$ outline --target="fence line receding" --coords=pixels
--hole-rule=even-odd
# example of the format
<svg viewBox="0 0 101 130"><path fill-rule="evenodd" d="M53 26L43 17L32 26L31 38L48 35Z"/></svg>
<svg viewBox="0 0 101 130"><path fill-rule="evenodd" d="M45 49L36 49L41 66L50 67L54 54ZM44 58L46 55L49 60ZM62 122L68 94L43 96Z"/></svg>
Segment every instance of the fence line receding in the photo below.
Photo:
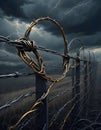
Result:
<svg viewBox="0 0 101 130"><path fill-rule="evenodd" d="M9 101L1 106L0 107L0 112L5 111L5 109L7 109L11 107L18 102L26 99L34 94L36 95L36 100L33 101L33 104L30 109L21 116L16 123L9 127L9 130L13 129L17 129L22 130L28 127L28 125L31 130L33 126L35 130L53 130L51 129L59 130L72 129L78 127L82 127L82 124L79 123L84 122L82 121L89 123L83 128L81 128L82 130L87 128L91 128L93 129L94 124L91 120L86 117L89 115L87 106L89 103L90 95L91 95L94 88L95 82L95 74L96 70L95 59L94 55L90 50L85 47L84 43L82 43L80 39L76 38L75 38L68 43L63 29L57 21L49 17L44 17L33 21L32 22L27 29L25 33L23 38L20 38L16 40L10 40L9 38L2 36L0 36L0 42L2 43L6 43L10 45L15 47L18 51L18 56L32 69L32 73L23 73L17 72L9 74L1 75L0 74L0 79L4 79L13 77L18 78L24 76L35 76L35 88L36 86L35 92L29 92ZM56 25L60 32L63 38L64 46L64 52L62 53L58 52L54 50L48 49L42 46L39 46L36 42L31 40L29 36L33 27L40 22L44 22L42 21L49 21ZM63 71L59 78L53 78L52 76L47 74L45 66L43 62L43 58L40 54L39 51L41 51L62 57L63 61L62 68L63 66ZM56 91L52 88L57 85L58 86L59 84L64 85L63 88L65 85L65 90L61 89L63 91L60 91L52 96L51 95L51 91ZM76 52L74 51L75 56L71 55L71 53L72 45L74 41L78 43L79 40L80 48ZM51 113L52 104L59 103L59 99L63 100L63 104L57 107L55 111L53 109ZM101 123L97 123L98 118L100 118L101 114L101 110L96 116L95 123L97 127L101 127ZM29 56L27 52L32 52L35 57L33 58ZM65 99L65 94L68 98ZM67 79L69 76L70 80ZM65 80L67 80L66 82L65 84ZM64 84L60 83L64 82ZM63 99L61 98L64 97ZM80 124L79 126L77 125Z"/></svg>

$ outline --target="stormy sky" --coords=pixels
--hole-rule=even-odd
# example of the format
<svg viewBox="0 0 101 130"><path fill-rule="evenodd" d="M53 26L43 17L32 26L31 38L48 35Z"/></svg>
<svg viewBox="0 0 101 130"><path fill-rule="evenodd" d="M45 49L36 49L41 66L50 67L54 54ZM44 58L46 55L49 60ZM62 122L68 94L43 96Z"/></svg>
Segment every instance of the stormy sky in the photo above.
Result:
<svg viewBox="0 0 101 130"><path fill-rule="evenodd" d="M15 0L17 1L11 0L0 0L0 35L7 36L11 39L16 39L23 36L26 29L31 22L31 21L36 19L40 17L43 17L48 16L58 21L64 29L66 36L69 42L72 38L78 38L82 40L86 46L93 47L99 47L101 43L101 0L49 0ZM45 22L41 24L40 24L34 28L31 34L31 38L38 42L40 45L62 52L63 50L63 43L61 35L53 25L49 22ZM0 43L0 73L19 71L19 70L23 71L27 68L28 69L23 63L20 58L16 55L17 51L14 47L10 47L6 44ZM44 54L46 61L50 61L51 57L51 56L47 58Z"/></svg>

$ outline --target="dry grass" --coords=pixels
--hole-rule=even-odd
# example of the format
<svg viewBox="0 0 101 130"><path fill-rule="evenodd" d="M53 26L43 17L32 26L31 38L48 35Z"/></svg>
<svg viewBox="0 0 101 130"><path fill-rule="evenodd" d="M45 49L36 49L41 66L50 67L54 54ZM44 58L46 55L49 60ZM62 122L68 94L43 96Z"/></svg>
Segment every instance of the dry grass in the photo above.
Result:
<svg viewBox="0 0 101 130"><path fill-rule="evenodd" d="M32 88L23 89L16 91L3 94L0 94L0 106L4 104L9 101L11 101L16 98L29 92L35 91L35 88L34 87L30 87Z"/></svg>
<svg viewBox="0 0 101 130"><path fill-rule="evenodd" d="M8 126L9 126L16 123L16 122L21 116L23 114L30 109L33 104L34 104L35 100L35 94L34 94L30 97L28 97L19 102L18 102L14 104L10 107L5 109L5 110L0 111L0 124L1 122L0 127L1 129L0 130L7 130ZM64 82L57 83L53 88L50 93L48 97L48 99L50 99L58 94L60 94L61 96L57 97L56 99L49 103L49 117L51 118L54 113L56 113L56 112L59 108L63 106L64 103L71 98L71 97L70 93L71 95L70 88L71 90L71 85L69 82L67 85L67 78L62 81ZM10 101L16 97L20 97L18 96L25 94L34 90L36 88L31 87L31 88L24 89L9 93L1 94L0 97L0 105L2 105L6 103L8 101ZM67 93L65 93L62 95L61 95L62 94L60 93L64 91L68 89Z"/></svg>

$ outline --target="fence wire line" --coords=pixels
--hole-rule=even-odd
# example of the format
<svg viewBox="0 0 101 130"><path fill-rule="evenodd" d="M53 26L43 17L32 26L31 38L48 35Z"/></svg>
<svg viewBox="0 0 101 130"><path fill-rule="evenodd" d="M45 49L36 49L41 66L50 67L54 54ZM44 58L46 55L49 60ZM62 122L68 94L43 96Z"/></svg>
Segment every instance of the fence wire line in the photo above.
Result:
<svg viewBox="0 0 101 130"><path fill-rule="evenodd" d="M2 106L0 106L0 110L4 109L5 108L9 107L13 104L19 101L24 99L25 98L29 96L33 96L31 95L35 93L36 92L28 92L30 93L26 93L25 95L18 96L20 97L13 99L15 100L10 101L6 101L8 102ZM18 74L20 76L24 75L23 76L33 75L34 73L23 74L18 72L16 73L15 73L4 75L0 75L0 77L5 78L9 76L12 77L16 77L14 76L18 77ZM50 99L49 102L49 103L55 99L56 98L62 95L68 91L72 91L73 88L75 88L76 83L75 81L74 86L71 90L68 90L68 89L59 94L58 94ZM88 77L87 79L80 83L79 85L81 85L84 81L88 81ZM70 82L72 82L71 80ZM69 83L68 81L67 83ZM90 72L89 71L89 73L90 73Z"/></svg>
<svg viewBox="0 0 101 130"><path fill-rule="evenodd" d="M88 96L87 92L85 95L81 97L78 101L75 102L70 110L66 115L60 128L60 130L63 130L65 124L68 119L68 118L72 112L75 108L78 102L82 101L87 94ZM80 93L76 94L76 96L80 95L81 91ZM82 105L84 105L83 103ZM69 114L68 115L68 113L69 113Z"/></svg>
<svg viewBox="0 0 101 130"><path fill-rule="evenodd" d="M26 76L32 75L35 73L27 73L29 74L16 72L15 73L4 75L0 75L0 78L4 78L13 77ZM27 95L31 96L31 92L28 93L24 95L19 96L17 99L13 100L9 103L7 103L4 105L0 107L0 110L4 109L2 108L10 107L13 103L17 102L24 97L28 97L25 95ZM73 87L71 90L63 91L62 93L55 96L51 99L48 101L50 102L56 98L57 97L58 97L63 94L67 92L68 91L72 91ZM87 81L88 79L87 77L87 79L82 81L79 85L83 84L83 81ZM74 87L75 89L76 82L74 83ZM93 71L89 72L88 76L91 72L92 72ZM32 92L32 94L34 93L36 92ZM67 83L69 83L68 81ZM70 82L71 82L71 81L70 80Z"/></svg>
<svg viewBox="0 0 101 130"><path fill-rule="evenodd" d="M39 50L43 51L56 55L66 58L68 58L68 57L72 59L76 59L77 58L70 55L68 55L62 54L54 50L47 49L41 46L38 46L37 43L36 44L34 40L33 43L34 41L33 45L31 42L32 45L30 46L33 48L29 48L29 50L28 49L28 47L31 47L27 45L29 41L27 41L27 40L23 38L19 40L20 39L13 41L5 37L1 36L0 37L0 42L5 42L9 44L10 45L12 45L16 47L22 47L24 50L31 51L32 49L32 51L36 49ZM89 60L81 59L80 60L80 61L84 61L89 62ZM6 39L8 40L5 40Z"/></svg>
<svg viewBox="0 0 101 130"><path fill-rule="evenodd" d="M79 112L76 117L72 125L71 124L71 130L72 130L72 127L75 125L76 121L80 114L83 109L84 108L80 106L79 110L80 108ZM89 98L90 96L92 91L90 91L91 89L92 88L88 87L89 88L87 92L85 94L81 99L81 101L86 98L84 98L84 97L88 95L89 92L89 97L86 97ZM83 101L84 103L82 104L85 104L88 100L87 99ZM89 86L91 84L89 83L87 86ZM93 80L92 78L92 80L91 83Z"/></svg>
<svg viewBox="0 0 101 130"><path fill-rule="evenodd" d="M18 51L18 56L30 67L31 67L34 72L38 74L45 79L50 82L49 88L48 88L47 92L42 95L42 97L37 100L29 111L25 113L11 129L13 129L17 127L23 119L29 115L30 114L38 110L37 107L38 105L43 103L43 101L49 94L52 87L58 82L62 81L66 76L70 69L70 61L69 63L70 58L80 62L81 61L89 62L87 61L89 60L81 59L81 58L77 56L78 57L71 57L73 56L69 55L68 48L68 43L63 29L58 22L53 19L52 19L49 17L45 17L32 21L32 22L27 29L24 35L24 38L20 38L14 41L2 36L0 36L0 42L4 42L10 44L8 45L12 45L16 47ZM58 52L53 50L47 49L41 46L38 46L36 42L35 41L31 41L29 38L30 33L33 27L34 26L40 22L45 20L50 21L56 25L60 31L62 35L64 43L64 52L65 53L61 54ZM63 59L63 71L62 75L58 78L54 79L46 74L45 69L45 67L43 63L43 59L39 53L38 50L44 51L55 55L61 56ZM36 58L36 60L29 56L26 52L33 52ZM78 63L76 66L79 65ZM65 105L64 106L65 108Z"/></svg>
<svg viewBox="0 0 101 130"><path fill-rule="evenodd" d="M26 126L32 121L33 117L29 118L31 119L28 119L21 124L17 127L19 130L21 130Z"/></svg>
<svg viewBox="0 0 101 130"><path fill-rule="evenodd" d="M77 121L75 125L83 121L85 121L89 123L88 126L85 127L80 130L84 130L88 129L88 128L93 126L94 125L100 125L101 128L101 123L97 122L97 120L99 117L100 115L101 117L101 111L99 111L98 115L97 115L95 120L93 121L92 121L88 119L81 119Z"/></svg>
<svg viewBox="0 0 101 130"><path fill-rule="evenodd" d="M93 122L95 123L92 123L89 125L81 129L84 130L88 130L86 129L91 128L96 125L97 125L97 128L101 128L101 123Z"/></svg>
<svg viewBox="0 0 101 130"><path fill-rule="evenodd" d="M57 79L56 82L51 83L46 93L43 94L42 97L37 100L31 108L31 109L24 114L18 121L14 126L10 127L10 129L8 130L11 130L13 127L13 129L17 127L21 121L25 118L30 114L38 110L37 107L38 105L43 103L43 101L49 94L51 89L54 85L54 83L55 85L57 81L58 83ZM66 69L66 72L64 74L59 80L60 81L64 79L65 78L67 73L69 70L70 69Z"/></svg>
<svg viewBox="0 0 101 130"><path fill-rule="evenodd" d="M24 99L24 97L32 96L33 93L36 93L34 92L30 92L24 95L22 95L15 99L10 102L8 101L9 102L4 105L0 107L0 110L4 109L2 108L10 107L12 104L17 102L21 100L22 99ZM19 76L17 75L22 76L22 73L11 73L13 74L1 75L0 76L0 77L5 78L9 76L12 77L16 77L14 76L18 77ZM73 87L71 90L66 90L62 92L62 93L55 96L49 100L49 102L53 101L56 97L58 97L62 95L68 91L72 91ZM29 75L33 75L33 73L28 73L30 74L24 74L24 76ZM83 83L78 84L80 85ZM77 83L73 84L76 85L76 84ZM88 80L83 80L86 81ZM69 83L68 81L67 83ZM70 82L71 82L71 81L70 80ZM74 87L75 89L75 86Z"/></svg>
<svg viewBox="0 0 101 130"><path fill-rule="evenodd" d="M20 95L20 96L11 101L7 101L7 103L2 106L0 106L0 111L6 108L10 107L14 104L18 102L23 100L24 99L33 95L34 94L36 93L34 92L30 92L23 95Z"/></svg>
<svg viewBox="0 0 101 130"><path fill-rule="evenodd" d="M51 122L49 126L50 127L51 127L58 117L59 115L64 109L67 105L73 102L76 98L78 94L70 100L65 103L57 112L58 113L54 114L51 120Z"/></svg>
<svg viewBox="0 0 101 130"><path fill-rule="evenodd" d="M0 79L5 79L15 77L13 78L17 78L25 76L25 77L28 76L35 75L35 73L27 73L15 72L16 73L12 73L0 75Z"/></svg>
<svg viewBox="0 0 101 130"><path fill-rule="evenodd" d="M72 111L71 110L73 110L74 107L75 109L75 107L78 102L83 100L86 95L88 95L88 94L90 90L90 87L86 94L79 99L72 107L70 111L68 115L68 112L65 117L62 125L61 126L60 130L62 130L68 118ZM87 102L88 99L87 98L85 102ZM86 86L88 86L91 84L89 83L90 84ZM81 112L81 111L82 110L78 111ZM99 115L101 114L100 112ZM81 93L81 92L80 91L80 93ZM79 94L79 93L78 92L78 94ZM88 98L89 98L89 97L88 96ZM84 104L84 103L83 102L83 104ZM78 115L79 115L79 114L78 113Z"/></svg>
<svg viewBox="0 0 101 130"><path fill-rule="evenodd" d="M49 98L49 103L50 103L56 99L58 97L59 97L68 92L72 90L67 89L67 90L64 91L56 95L50 99Z"/></svg>
<svg viewBox="0 0 101 130"><path fill-rule="evenodd" d="M34 116L30 118L26 118L26 120L23 120L17 127L18 130L21 130L25 127L34 119L40 114L38 113L36 114L35 112L35 116ZM43 109L43 107L40 112L41 114Z"/></svg>
<svg viewBox="0 0 101 130"><path fill-rule="evenodd" d="M100 111L94 122L96 122L99 118L101 115L101 111Z"/></svg>
<svg viewBox="0 0 101 130"><path fill-rule="evenodd" d="M81 92L80 92L76 94L75 95L75 96L63 105L58 111L52 118L51 120L52 120L50 124L50 128L54 122L55 120L56 122L56 120L59 115L69 103L71 103L75 100L78 95L80 95ZM78 102L82 100L83 100L86 95L87 95L89 91L79 99L79 101L76 101ZM75 88L75 87L76 86L72 87ZM88 87L90 84L89 82L89 84ZM76 104L77 104L78 103L76 103ZM73 107L74 109L74 106ZM66 118L67 118L67 117L66 116Z"/></svg>
<svg viewBox="0 0 101 130"><path fill-rule="evenodd" d="M63 121L61 126L59 130L63 130L64 126L70 115L75 108L76 104L73 104L73 105L70 110L66 115L64 120Z"/></svg>
<svg viewBox="0 0 101 130"><path fill-rule="evenodd" d="M0 75L0 79L13 78L11 77L17 78L25 76L28 76L35 75L35 73L23 73L19 72L15 72L13 73L12 73ZM74 65L76 66L71 66L70 69L74 69L78 66ZM83 65L82 67L82 71L81 72L84 70ZM87 74L88 76L92 71ZM56 65L55 67L57 67ZM61 66L61 68L62 68L62 67Z"/></svg>
<svg viewBox="0 0 101 130"><path fill-rule="evenodd" d="M80 87L83 83L84 85L84 82L89 81L89 77L86 77L88 78L84 80L78 84L77 83L77 81L75 81L75 83L73 85L74 87L71 88L73 89L68 89L64 91L59 94L58 94L50 99L49 102L49 103L54 100L58 97L59 97L65 93L69 91L74 91L72 90L76 88L75 87L75 85L79 85ZM87 75L89 75L93 72L91 70ZM82 92L80 91L81 94L84 90L82 90ZM72 82L71 80L70 82ZM68 81L67 83L69 83Z"/></svg>

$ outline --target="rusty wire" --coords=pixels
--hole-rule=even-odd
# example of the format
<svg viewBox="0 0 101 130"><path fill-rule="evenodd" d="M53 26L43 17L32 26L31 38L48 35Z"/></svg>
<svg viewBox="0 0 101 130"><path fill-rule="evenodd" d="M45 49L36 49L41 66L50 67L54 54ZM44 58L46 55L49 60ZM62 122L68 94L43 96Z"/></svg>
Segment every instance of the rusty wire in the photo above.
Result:
<svg viewBox="0 0 101 130"><path fill-rule="evenodd" d="M39 49L49 52L50 50L40 47L38 45L37 46L35 42L33 43L29 38L30 33L33 27L40 22L45 21L45 20L50 21L56 25L61 33L63 38L64 44L64 54L65 56L66 54L67 58L66 57L63 64L65 69L64 70L63 74L64 74L67 68L66 66L68 65L69 68L69 58L67 55L68 51L67 47L68 43L63 29L57 21L49 17L44 17L33 21L32 22L27 29L24 35L24 38L21 38L16 41L21 42L23 42L23 40L27 40L26 45L27 43L27 48L28 50L33 52L36 57L37 61L37 64L34 59L28 56L22 48L18 47L17 46L18 52L18 54L24 62L34 70L34 72L35 72L41 75L41 76L49 81L54 82L59 82L57 81L61 80L61 78L59 79L52 79L52 77L51 77L46 74L45 73L45 68L43 64L43 60L38 51L36 50ZM55 54L57 53L56 51L52 51L50 52ZM37 47L33 49L33 45L34 45L34 47Z"/></svg>
<svg viewBox="0 0 101 130"><path fill-rule="evenodd" d="M70 61L69 63L70 58L75 59L76 59L76 66L79 65L80 61L86 61L88 60L81 59L77 56L78 57L73 57L69 55L68 43L63 29L57 21L49 17L44 17L37 19L33 21L32 22L27 29L24 35L24 38L20 38L14 41L11 40L7 38L0 36L0 42L7 42L7 43L16 47L18 51L18 56L36 73L45 79L50 82L50 84L48 88L46 93L43 93L42 97L37 100L28 112L25 113L18 121L14 126L10 127L10 130L13 129L15 129L20 123L20 122L30 114L37 111L38 110L37 107L39 104L43 104L43 100L49 95L50 91L54 85L55 84L58 82L59 82L65 78L67 74L70 69ZM30 40L29 36L31 31L34 26L40 22L42 22L46 20L51 22L57 26L62 35L64 43L64 50L63 54L61 54L53 50L50 50L45 48L41 46L38 46L35 41ZM45 52L49 52L56 55L62 56L63 60L63 71L62 75L58 78L54 79L48 75L47 75L45 71L45 67L43 63L43 59L41 55L39 54L38 50L45 51ZM25 52L29 51L27 52L33 52L34 56L35 54L36 59L35 59L31 57ZM73 42L72 40L71 43Z"/></svg>
<svg viewBox="0 0 101 130"><path fill-rule="evenodd" d="M54 79L46 74L44 65L43 64L43 60L41 56L35 47L33 48L33 44L35 45L35 43L34 43L29 39L29 35L34 25L35 26L38 22L42 21L47 20L52 22L57 26L61 33L63 38L64 44L64 55L67 55L68 51L67 53L67 42L63 29L58 22L48 17L43 17L45 18L40 18L32 22L28 28L27 29L25 33L24 38L21 38L16 41L19 45L17 46L18 54L18 55L27 65L31 67L33 71L41 76L48 81L50 81L50 84L47 90L47 92L42 95L42 97L37 100L31 108L31 109L24 114L18 121L15 125L9 128L11 130L11 129L15 129L24 118L28 115L36 111L37 111L37 107L38 105L43 103L43 101L49 94L51 89L54 85L56 83L64 79L70 68L69 59L69 57L65 58L63 61L63 66L64 70L62 75L59 78L55 79ZM37 60L37 62L34 62L36 61L25 52L27 51L32 51L35 56ZM24 49L24 48L20 46L21 44L21 43L26 45L26 49ZM40 47L39 49L45 49L41 47ZM50 52L54 53L53 51Z"/></svg>

